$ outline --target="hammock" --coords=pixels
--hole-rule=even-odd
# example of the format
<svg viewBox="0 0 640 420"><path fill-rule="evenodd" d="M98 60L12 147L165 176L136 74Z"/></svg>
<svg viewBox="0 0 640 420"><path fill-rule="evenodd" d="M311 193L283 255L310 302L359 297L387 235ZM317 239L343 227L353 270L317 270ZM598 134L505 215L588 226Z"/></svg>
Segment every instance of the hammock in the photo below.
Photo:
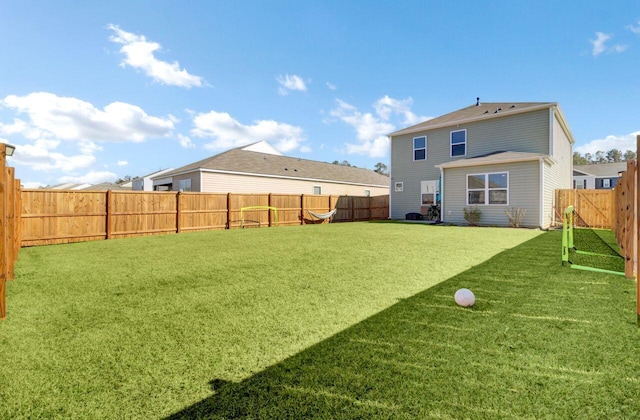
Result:
<svg viewBox="0 0 640 420"><path fill-rule="evenodd" d="M332 221L333 217L337 210L337 208L334 209L327 213L316 213L311 211L307 209L306 211L312 216L319 219L325 219L323 220L329 219L329 223Z"/></svg>

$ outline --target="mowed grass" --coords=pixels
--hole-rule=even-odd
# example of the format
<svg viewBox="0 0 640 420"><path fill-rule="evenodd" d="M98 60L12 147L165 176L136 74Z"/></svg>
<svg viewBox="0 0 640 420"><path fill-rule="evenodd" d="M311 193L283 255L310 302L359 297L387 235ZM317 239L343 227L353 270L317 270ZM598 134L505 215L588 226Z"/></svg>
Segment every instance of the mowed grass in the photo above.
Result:
<svg viewBox="0 0 640 420"><path fill-rule="evenodd" d="M617 276L574 270L560 266L561 233L492 228L471 228L383 223L360 223L204 233L22 249L15 282L9 284L9 317L1 323L0 418L38 417L111 418L115 417L290 418L633 418L640 415L640 335L635 316L635 283ZM474 290L478 301L472 309L457 308L451 296L460 286Z"/></svg>

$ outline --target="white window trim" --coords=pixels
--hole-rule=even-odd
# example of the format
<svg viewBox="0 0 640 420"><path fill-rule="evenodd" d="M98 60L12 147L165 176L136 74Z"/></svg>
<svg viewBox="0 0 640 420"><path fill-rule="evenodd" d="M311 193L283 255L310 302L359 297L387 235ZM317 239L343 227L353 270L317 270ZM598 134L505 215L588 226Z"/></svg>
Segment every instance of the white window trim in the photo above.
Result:
<svg viewBox="0 0 640 420"><path fill-rule="evenodd" d="M413 137L412 144L413 161L426 161L427 159L427 146L428 140L426 135L421 136ZM425 148L424 146L425 158L423 159L417 159L415 158L416 150L422 150L422 148L416 148L415 145L415 140L420 138L424 138L425 140Z"/></svg>
<svg viewBox="0 0 640 420"><path fill-rule="evenodd" d="M366 190L365 188L364 193L366 197L371 197L371 190L367 189Z"/></svg>
<svg viewBox="0 0 640 420"><path fill-rule="evenodd" d="M467 153L468 136L467 129L461 129L459 130L454 130L450 131L450 158L466 157ZM458 155L454 156L452 152L453 152L453 145L452 141L453 133L461 132L461 131L465 132L465 139L464 143L456 143L456 145L459 145L464 144L465 149L465 153L461 155Z"/></svg>
<svg viewBox="0 0 640 420"><path fill-rule="evenodd" d="M466 187L466 196L465 201L467 206L509 206L510 178L510 173L507 171L500 171L496 172L476 173L469 173L465 175ZM493 175L496 174L507 174L507 184L506 189L507 195L507 204L489 204L489 191L494 190L504 190L505 188L488 188L488 179L489 175ZM484 189L475 188L470 191L477 191L484 190L485 194L485 204L478 203L470 204L469 201L469 193L468 176L478 176L482 175L485 177L485 185Z"/></svg>
<svg viewBox="0 0 640 420"><path fill-rule="evenodd" d="M322 195L322 186L318 185L314 185L313 188L313 195ZM316 194L316 188L320 189L319 190L319 192L320 193Z"/></svg>
<svg viewBox="0 0 640 420"><path fill-rule="evenodd" d="M605 188L611 188L611 180L608 178L604 178L602 183L602 187ZM606 185L605 186L605 181L608 184Z"/></svg>
<svg viewBox="0 0 640 420"><path fill-rule="evenodd" d="M394 185L394 192L403 192L403 182L395 182Z"/></svg>

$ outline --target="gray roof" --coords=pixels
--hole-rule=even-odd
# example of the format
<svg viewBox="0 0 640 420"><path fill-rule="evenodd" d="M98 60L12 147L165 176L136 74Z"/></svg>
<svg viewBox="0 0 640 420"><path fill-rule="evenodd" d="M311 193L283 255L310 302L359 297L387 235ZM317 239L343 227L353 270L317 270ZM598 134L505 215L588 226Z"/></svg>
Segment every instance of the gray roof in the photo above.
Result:
<svg viewBox="0 0 640 420"><path fill-rule="evenodd" d="M580 172L597 177L618 177L618 173L621 171L626 171L627 167L627 162L618 162L616 163L604 163L600 164L580 165L574 165L573 169Z"/></svg>
<svg viewBox="0 0 640 420"><path fill-rule="evenodd" d="M444 169L449 168L475 166L503 163L509 163L531 161L544 159L553 162L553 159L548 155L537 153L518 152L508 151L501 151L485 155L452 161L435 166Z"/></svg>
<svg viewBox="0 0 640 420"><path fill-rule="evenodd" d="M357 184L388 187L390 183L389 177L377 173L372 170L345 166L310 160L244 150L246 145L187 165L161 175L164 178L197 171L212 172L237 173L255 175L264 175L276 177Z"/></svg>
<svg viewBox="0 0 640 420"><path fill-rule="evenodd" d="M482 103L472 105L461 109L391 133L389 136L395 136L407 134L463 123L506 116L509 115L557 106L557 103L553 102L495 102L491 103Z"/></svg>

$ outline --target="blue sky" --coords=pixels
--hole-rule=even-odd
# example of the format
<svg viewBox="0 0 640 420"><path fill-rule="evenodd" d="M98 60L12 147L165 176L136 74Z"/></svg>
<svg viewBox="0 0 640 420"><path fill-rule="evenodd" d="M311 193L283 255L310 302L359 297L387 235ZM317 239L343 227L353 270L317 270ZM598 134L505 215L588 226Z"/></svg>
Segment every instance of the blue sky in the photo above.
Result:
<svg viewBox="0 0 640 420"><path fill-rule="evenodd" d="M640 133L640 3L633 1L532 2L326 1L57 1L3 0L0 6L0 140L18 146L9 163L27 188L68 182L93 183L146 174L162 168L175 168L242 145L266 139L286 155L329 162L346 160L357 166L373 169L377 162L389 163L389 145L386 133L471 105L478 96L483 102L558 101L576 138L576 151L587 152L635 149L635 136Z"/></svg>

